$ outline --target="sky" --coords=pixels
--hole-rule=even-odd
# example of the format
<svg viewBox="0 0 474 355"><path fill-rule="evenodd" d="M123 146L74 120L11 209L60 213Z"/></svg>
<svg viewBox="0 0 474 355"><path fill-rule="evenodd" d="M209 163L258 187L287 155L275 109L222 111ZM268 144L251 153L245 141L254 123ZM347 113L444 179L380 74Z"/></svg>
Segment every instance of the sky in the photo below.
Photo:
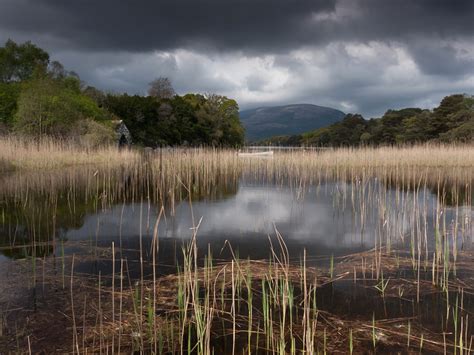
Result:
<svg viewBox="0 0 474 355"><path fill-rule="evenodd" d="M48 51L53 60L59 60L67 69L76 71L87 84L115 93L146 94L148 83L156 77L169 77L178 93L216 93L236 99L242 109L297 103L309 103L332 107L346 112L361 113L367 118L380 116L389 108L415 107L432 108L446 95L457 93L474 94L474 0L469 0L0 0L0 43L10 38L18 42L29 40Z"/></svg>

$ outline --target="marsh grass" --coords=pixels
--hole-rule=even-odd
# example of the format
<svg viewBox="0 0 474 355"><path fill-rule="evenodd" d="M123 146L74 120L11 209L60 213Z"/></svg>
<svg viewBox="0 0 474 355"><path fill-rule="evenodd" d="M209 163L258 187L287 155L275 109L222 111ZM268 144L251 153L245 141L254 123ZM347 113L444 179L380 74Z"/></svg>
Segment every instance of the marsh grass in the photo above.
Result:
<svg viewBox="0 0 474 355"><path fill-rule="evenodd" d="M387 316L381 306L359 311L357 318L322 303L323 294L330 294L333 287L354 282L352 272L354 266L357 271L356 287L370 291L378 281L370 278L362 279L361 259L365 257L366 269L371 270L377 268L372 251L337 259L332 279L327 268L283 263L285 251L275 251L270 260L232 260L228 262L213 261L209 256L203 266L196 268L191 255L185 262L178 273L138 283L126 276L119 282L130 285L113 287L113 276L98 276L101 281L89 275L74 273L74 264L84 262L83 257L69 256L66 262L69 288L59 293L54 289L62 289L61 281L50 272L54 266L51 260L47 261L47 299L37 301L46 304L50 313L57 307L67 316L61 317L64 328L60 331L51 323L59 320L44 313L25 310L33 324L42 324L52 332L49 336L72 333L73 341L70 345L62 344L60 348L78 353L134 351L165 353L187 351L205 354L225 352L278 353L345 353L349 349L355 353L372 350L378 353L394 351L426 351L430 353L444 352L445 347L450 353L466 354L472 352L472 332L467 329L470 312L463 303L462 298L474 293L474 284L469 282L474 276L472 254L460 252L460 278L449 280L449 299L440 298L449 311L441 324L426 326L417 317L408 315ZM384 275L390 275L391 281L383 298L374 291L371 295L380 304L387 302L416 302L418 279L397 277L401 270L393 265L393 256L384 253L381 257ZM36 329L30 335L29 341L20 340L20 347L30 344L51 349L60 345L38 338L46 332ZM422 281L422 300L445 292L431 285L429 278ZM410 255L400 257L401 269L411 269ZM114 247L100 252L104 259L111 260ZM116 276L128 274L126 263L121 262ZM314 288L321 294L318 307L313 307ZM18 271L31 268L30 264L18 261ZM397 289L402 284L406 291L403 297L399 297ZM241 308L237 307L237 290L240 286ZM146 302L140 303L140 288L144 291ZM183 252L195 254L189 247ZM236 281L242 277L241 285ZM117 301L121 307L114 307Z"/></svg>
<svg viewBox="0 0 474 355"><path fill-rule="evenodd" d="M15 169L38 170L63 168L69 166L95 165L110 166L125 166L139 160L139 154L137 151L128 149L118 150L116 146L107 146L95 148L73 144L66 141L56 140L52 138L45 138L40 141L34 141L28 138L4 137L0 137L0 172Z"/></svg>
<svg viewBox="0 0 474 355"><path fill-rule="evenodd" d="M184 353L292 353L429 352L452 352L467 354L473 351L472 314L474 271L472 248L472 187L474 164L474 149L469 146L426 145L415 147L390 147L288 152L276 154L273 159L239 158L233 150L207 149L166 149L144 156L136 151L119 151L107 148L91 151L48 141L38 146L11 140L0 141L0 159L17 167L18 173L1 176L0 203L5 239L0 248L18 256L8 280L15 280L15 285L5 286L5 300L0 299L3 328L11 332L0 339L0 344L10 351L45 349L49 351L83 353L107 352ZM328 255L315 260L307 257L290 255L283 236L275 229L268 246L270 257L266 260L243 260L227 241L223 247L232 255L231 260L219 260L208 250L204 259L198 257L198 242L201 216L193 216L193 200L223 198L237 189L239 181L279 188L288 186L298 202L308 197L310 189L330 191L335 212L349 207L355 230L361 239L373 234L373 247L368 251L345 256ZM76 216L106 210L117 204L140 203L139 260L126 260L120 241L107 248L99 245L99 222L95 236L80 244L74 256L65 254L63 246L75 244L60 238L61 223L70 218L79 226ZM181 247L181 263L173 266L177 272L164 276L160 272L158 224L174 214L179 202L189 204L192 220L189 242ZM367 308L356 314L342 311L344 303L330 303L349 286L357 294L363 291L366 297L354 296L356 304L364 304ZM22 287L36 290L38 263L42 266L42 294L33 299L39 310L31 312L31 299L11 301ZM113 264L111 275L80 274L74 270L85 262L108 262ZM436 301L436 324L429 324L420 315L424 302L432 302ZM140 268L139 278L131 278L129 264L136 262ZM143 239L143 225L153 230L150 245ZM24 236L18 236L18 221L24 219ZM152 205L160 206L158 216L150 215ZM69 339L66 343L54 343L55 338Z"/></svg>

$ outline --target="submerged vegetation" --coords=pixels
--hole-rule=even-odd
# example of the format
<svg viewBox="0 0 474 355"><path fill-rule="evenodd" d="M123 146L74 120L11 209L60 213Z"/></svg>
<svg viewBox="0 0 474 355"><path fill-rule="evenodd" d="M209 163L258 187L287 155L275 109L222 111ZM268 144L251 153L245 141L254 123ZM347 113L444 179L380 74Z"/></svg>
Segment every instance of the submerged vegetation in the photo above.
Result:
<svg viewBox="0 0 474 355"><path fill-rule="evenodd" d="M81 150L49 142L22 148L18 142L1 141L0 160L22 167L55 167L56 156L71 157L69 169L30 172L20 168L16 173L0 175L1 254L14 258L4 262L0 278L4 292L0 296L0 348L8 352L85 353L105 352L188 353L208 354L216 353L445 353L468 354L473 352L474 275L472 214L474 151L471 146L427 145L408 148L350 148L276 153L272 159L240 158L234 150L210 149L165 149L143 154L133 151ZM282 233L277 222L242 239L226 235L211 243L204 237L206 220L215 223L223 216L199 215L198 203L217 203L237 193L242 186L261 186L278 191L290 191L293 205L301 205L308 199L320 204L328 196L335 226L346 213L351 221L349 239L361 247L344 253L314 249L310 240L303 246ZM174 239L165 233L184 209L190 212L187 227ZM262 258L245 252L245 243L257 242ZM86 224L91 228L79 239L73 233ZM35 151L43 157L42 164L35 165ZM114 221L113 230L105 225L107 219ZM127 215L129 206L138 214ZM326 239L337 238L329 230Z"/></svg>

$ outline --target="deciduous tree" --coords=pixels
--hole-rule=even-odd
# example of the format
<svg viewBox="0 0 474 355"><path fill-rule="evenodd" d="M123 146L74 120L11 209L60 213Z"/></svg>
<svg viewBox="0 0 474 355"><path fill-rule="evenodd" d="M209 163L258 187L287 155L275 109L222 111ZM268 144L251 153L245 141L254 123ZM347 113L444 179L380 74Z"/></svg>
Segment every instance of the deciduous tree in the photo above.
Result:
<svg viewBox="0 0 474 355"><path fill-rule="evenodd" d="M0 47L0 81L5 83L9 82L22 81L30 79L35 71L46 72L49 62L49 54L29 41L22 44L18 44L11 40L8 40L3 47Z"/></svg>
<svg viewBox="0 0 474 355"><path fill-rule="evenodd" d="M165 77L160 77L149 83L149 88L148 92L149 96L154 97L160 99L169 99L176 95L175 91L169 78Z"/></svg>

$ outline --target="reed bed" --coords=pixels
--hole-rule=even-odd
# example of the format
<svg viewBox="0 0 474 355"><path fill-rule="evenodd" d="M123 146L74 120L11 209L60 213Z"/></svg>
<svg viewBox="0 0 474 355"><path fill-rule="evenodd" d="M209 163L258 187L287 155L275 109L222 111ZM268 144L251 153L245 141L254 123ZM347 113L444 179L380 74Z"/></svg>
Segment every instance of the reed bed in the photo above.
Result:
<svg viewBox="0 0 474 355"><path fill-rule="evenodd" d="M66 141L57 140L50 138L45 138L40 141L34 141L27 138L5 137L0 137L0 172L18 169L36 170L49 169L56 169L71 166L80 166L93 164L103 166L126 166L137 161L139 157L138 152L126 149L118 150L116 146L107 146L95 148L73 144Z"/></svg>
<svg viewBox="0 0 474 355"><path fill-rule="evenodd" d="M97 150L92 152L48 143L40 148L0 140L2 160L20 167L17 172L0 176L1 252L18 259L10 264L5 281L10 285L0 297L0 346L11 352L131 353L280 353L445 353L468 354L473 352L474 282L472 208L474 169L474 147L468 146L435 145L302 151L276 153L273 158L241 158L232 150L200 148L192 149L163 149L151 152ZM240 184L261 185L277 189L289 188L296 202L326 194L331 195L334 212L347 211L351 216L354 234L374 243L368 250L345 256L322 256L291 255L277 226L268 239L268 260L243 260L228 242L222 240L222 246L232 257L223 261L210 250L199 250L199 230L203 216L193 215L193 203L200 200L217 200L235 192ZM145 238L141 223L137 236L139 247L131 260L119 240L106 247L98 239L100 224L88 241L76 244L63 238L62 230L82 225L84 216L131 203L140 205L140 222L145 219L150 238ZM178 204L186 204L191 212L191 230L178 249L179 259L171 266L161 262L159 225L174 215ZM107 273L82 273L84 265L108 265ZM41 164L34 160L47 153ZM56 163L50 157L61 156Z"/></svg>

